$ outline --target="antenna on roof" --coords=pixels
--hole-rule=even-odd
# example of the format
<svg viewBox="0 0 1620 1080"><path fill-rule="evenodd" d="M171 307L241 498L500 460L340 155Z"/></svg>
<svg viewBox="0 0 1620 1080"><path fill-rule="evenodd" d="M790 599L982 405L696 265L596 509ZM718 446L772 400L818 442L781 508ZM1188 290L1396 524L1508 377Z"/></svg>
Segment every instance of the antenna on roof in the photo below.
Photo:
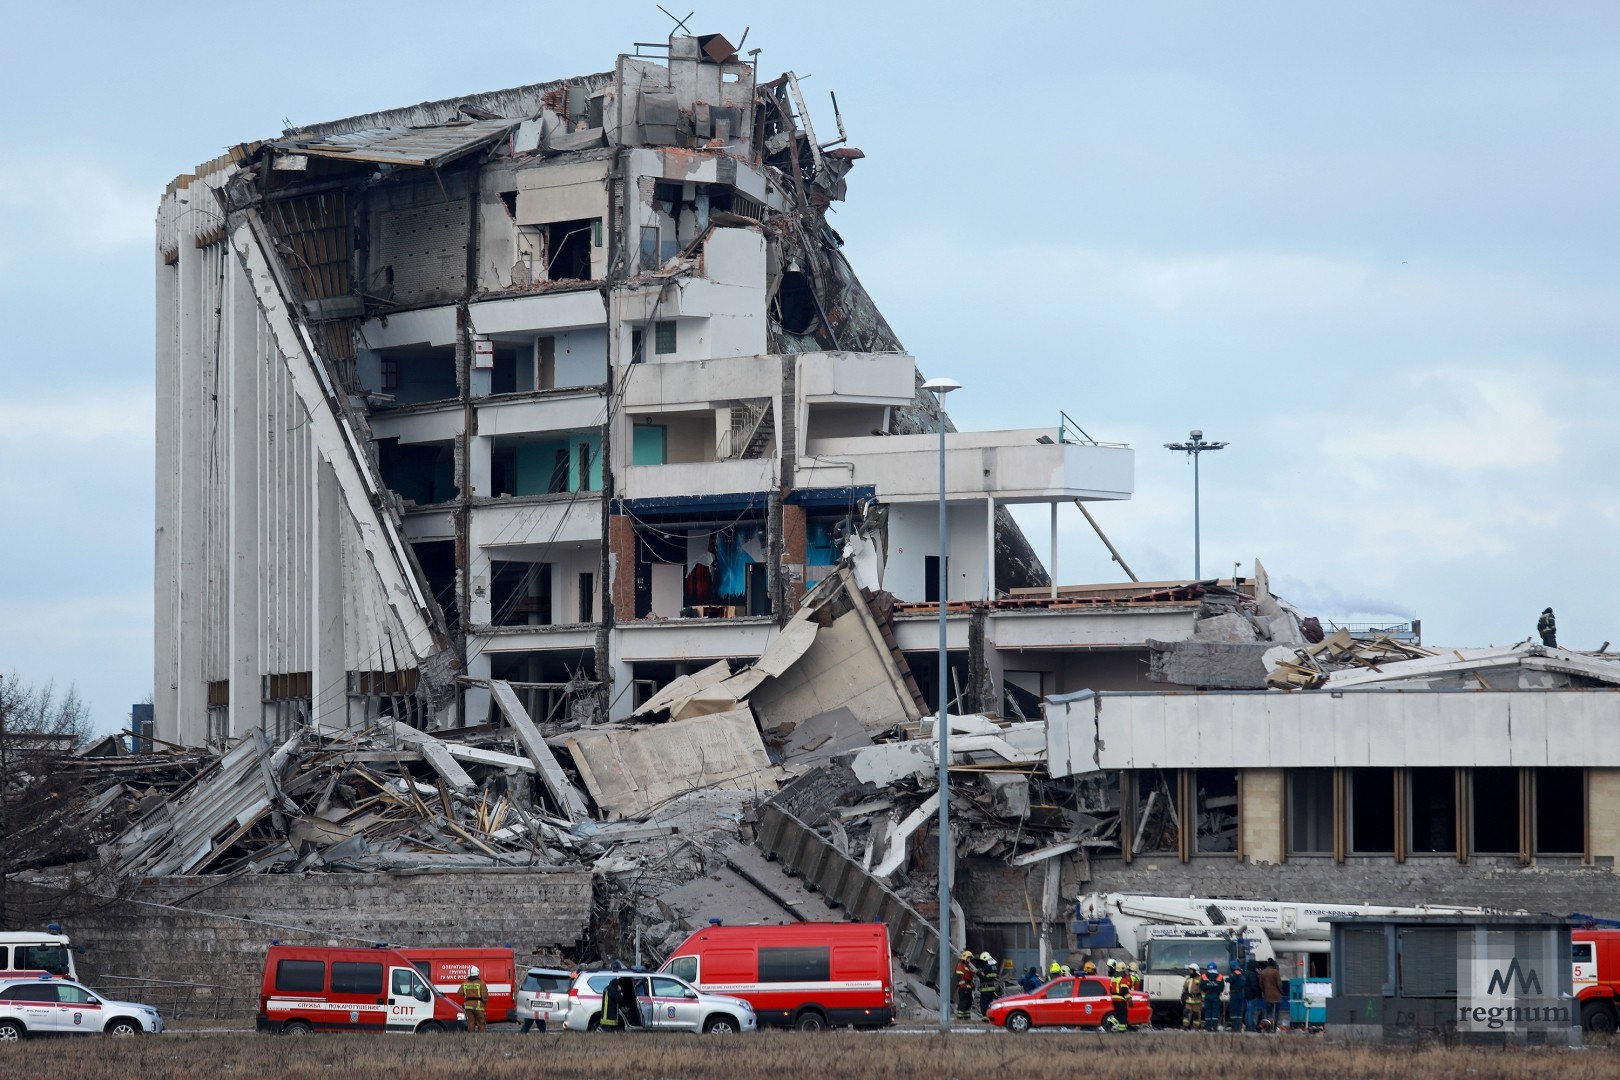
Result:
<svg viewBox="0 0 1620 1080"><path fill-rule="evenodd" d="M675 30L691 33L686 23L696 12L691 12L684 18L679 18L675 16L661 5L655 5L657 8L676 23Z"/></svg>

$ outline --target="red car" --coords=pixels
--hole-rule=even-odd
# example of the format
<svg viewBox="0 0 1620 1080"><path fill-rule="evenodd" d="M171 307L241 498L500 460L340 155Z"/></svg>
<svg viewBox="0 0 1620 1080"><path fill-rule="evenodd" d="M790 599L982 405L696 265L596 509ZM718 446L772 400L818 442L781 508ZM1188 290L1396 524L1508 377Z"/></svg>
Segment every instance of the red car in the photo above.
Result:
<svg viewBox="0 0 1620 1080"><path fill-rule="evenodd" d="M991 1004L988 1016L989 1022L1020 1034L1037 1026L1100 1027L1113 1010L1113 1001L1109 994L1109 980L1099 976L1065 976L1050 982L1031 993L1002 997ZM1130 1026L1149 1025L1152 1015L1150 1000L1142 991L1130 991L1126 1020Z"/></svg>

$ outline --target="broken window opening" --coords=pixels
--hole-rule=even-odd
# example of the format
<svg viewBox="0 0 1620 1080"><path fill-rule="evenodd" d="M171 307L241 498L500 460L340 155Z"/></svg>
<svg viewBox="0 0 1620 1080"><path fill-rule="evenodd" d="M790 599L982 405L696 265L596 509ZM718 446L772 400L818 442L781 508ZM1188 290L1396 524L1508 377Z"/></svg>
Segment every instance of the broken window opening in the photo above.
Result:
<svg viewBox="0 0 1620 1080"><path fill-rule="evenodd" d="M790 269L783 273L774 303L778 323L785 333L800 335L811 333L816 324L818 315L813 289L808 276L802 270Z"/></svg>
<svg viewBox="0 0 1620 1080"><path fill-rule="evenodd" d="M940 583L940 557L936 555L929 555L924 557L924 603L937 603L941 602ZM947 577L949 573L949 564L947 555L945 570ZM947 582L947 603L948 601L948 580Z"/></svg>
<svg viewBox="0 0 1620 1080"><path fill-rule="evenodd" d="M645 225L640 227L639 246L639 270L643 272L655 270L660 266L659 256L660 246L660 231L657 225Z"/></svg>
<svg viewBox="0 0 1620 1080"><path fill-rule="evenodd" d="M939 694L939 667L937 650L905 653L907 664L922 695L928 715L937 715ZM952 716L967 713L965 692L969 684L969 668L967 652L948 652L947 673L949 700L947 704Z"/></svg>
<svg viewBox="0 0 1620 1080"><path fill-rule="evenodd" d="M430 591L443 612L449 632L453 634L460 632L459 603L456 586L455 543L452 539L439 541L416 541L410 545Z"/></svg>
<svg viewBox="0 0 1620 1080"><path fill-rule="evenodd" d="M644 362L645 356L645 334L640 328L632 330L631 352L630 363L637 364Z"/></svg>
<svg viewBox="0 0 1620 1080"><path fill-rule="evenodd" d="M1178 852L1180 848L1181 817L1177 806L1176 793L1178 777L1176 770L1137 770L1132 775L1133 794L1131 823L1133 831L1131 853L1138 854Z"/></svg>
<svg viewBox="0 0 1620 1080"><path fill-rule="evenodd" d="M491 560L490 594L491 604L490 625L549 625L552 620L552 566L548 563L519 562Z"/></svg>
<svg viewBox="0 0 1620 1080"><path fill-rule="evenodd" d="M384 483L404 500L417 505L434 505L459 499L460 490L455 481L454 444L449 441L438 443L403 443L396 437L376 441L378 464Z"/></svg>
<svg viewBox="0 0 1620 1080"><path fill-rule="evenodd" d="M1520 848L1519 823L1520 771L1514 767L1485 767L1472 769L1472 852L1478 854L1516 854Z"/></svg>
<svg viewBox="0 0 1620 1080"><path fill-rule="evenodd" d="M521 351L522 361L520 361L520 350L515 347L496 347L494 354L494 364L490 374L491 380L490 393L495 395L529 391L534 389L534 366L530 351L526 348Z"/></svg>
<svg viewBox="0 0 1620 1080"><path fill-rule="evenodd" d="M1001 715L1005 719L1033 721L1041 720L1041 695L1042 674L1038 671L1017 671L1009 670L1003 672L1003 698Z"/></svg>
<svg viewBox="0 0 1620 1080"><path fill-rule="evenodd" d="M600 228L600 218L594 218L546 224L547 275L548 280L592 280L591 258L593 233Z"/></svg>
<svg viewBox="0 0 1620 1080"><path fill-rule="evenodd" d="M1238 848L1239 806L1237 771L1232 769L1193 769L1196 797L1195 850L1200 853L1235 853Z"/></svg>
<svg viewBox="0 0 1620 1080"><path fill-rule="evenodd" d="M1422 767L1409 769L1410 807L1410 850L1415 853L1457 853L1456 823L1456 776L1454 768Z"/></svg>
<svg viewBox="0 0 1620 1080"><path fill-rule="evenodd" d="M515 222L517 211L517 200L518 192L514 190L499 192L499 198L509 215Z"/></svg>
<svg viewBox="0 0 1620 1080"><path fill-rule="evenodd" d="M1576 767L1536 768L1534 775L1535 799L1535 850L1537 854L1582 855L1586 850L1585 793L1586 787L1583 769Z"/></svg>
<svg viewBox="0 0 1620 1080"><path fill-rule="evenodd" d="M1335 852L1334 833L1334 777L1332 768L1304 768L1290 770L1287 777L1289 854L1331 854Z"/></svg>
<svg viewBox="0 0 1620 1080"><path fill-rule="evenodd" d="M1395 799L1394 770L1386 768L1357 768L1350 770L1348 815L1349 819L1348 849L1353 854L1370 854L1393 855L1395 850Z"/></svg>

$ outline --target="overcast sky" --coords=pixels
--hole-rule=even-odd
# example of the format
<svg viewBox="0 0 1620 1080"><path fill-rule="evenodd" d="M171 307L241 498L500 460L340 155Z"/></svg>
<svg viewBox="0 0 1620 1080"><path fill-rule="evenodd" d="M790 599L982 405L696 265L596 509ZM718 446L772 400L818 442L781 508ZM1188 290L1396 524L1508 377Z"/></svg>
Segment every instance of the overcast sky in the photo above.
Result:
<svg viewBox="0 0 1620 1080"><path fill-rule="evenodd" d="M1161 448L1196 427L1231 446L1203 459L1204 574L1265 562L1278 592L1308 612L1344 621L1421 617L1428 644L1507 644L1528 637L1543 605L1557 608L1563 643L1580 649L1620 640L1616 455L1620 324L1620 4L1096 2L1053 4L707 4L690 25L759 47L761 74L800 73L822 138L834 131L828 92L836 91L852 144L865 152L834 220L855 268L924 373L959 379L950 410L961 428L1052 426L1062 408L1095 438L1137 447L1136 497L1094 512L1142 580L1192 574L1192 474L1185 457ZM481 7L396 1L379 3L29 5L8 11L0 83L11 110L0 172L0 669L79 688L106 731L151 691L154 213L165 183L232 144L364 111L609 69L617 52L666 36L671 23L652 3ZM1074 508L1061 513L1060 579L1068 583L1122 578ZM1028 532L1044 554L1048 525L1038 510Z"/></svg>

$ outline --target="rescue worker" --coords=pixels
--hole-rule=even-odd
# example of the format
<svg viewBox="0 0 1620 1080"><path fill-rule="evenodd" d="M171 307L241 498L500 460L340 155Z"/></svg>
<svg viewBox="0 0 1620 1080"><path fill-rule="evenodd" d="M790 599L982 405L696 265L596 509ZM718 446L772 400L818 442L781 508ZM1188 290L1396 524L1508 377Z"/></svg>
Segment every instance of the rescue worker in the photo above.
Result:
<svg viewBox="0 0 1620 1080"><path fill-rule="evenodd" d="M1094 975L1098 972L1095 963L1088 959L1083 965L1082 970L1082 975Z"/></svg>
<svg viewBox="0 0 1620 1080"><path fill-rule="evenodd" d="M1540 636L1544 646L1551 648L1557 647L1556 642L1556 622L1552 607L1548 607L1543 610L1538 620L1536 629Z"/></svg>
<svg viewBox="0 0 1620 1080"><path fill-rule="evenodd" d="M604 989L602 999L602 1009L597 1030L607 1032L617 1033L622 1031L623 1002L618 979L612 979Z"/></svg>
<svg viewBox="0 0 1620 1080"><path fill-rule="evenodd" d="M1121 1032L1128 1030L1128 1014L1130 982L1128 972L1120 961L1111 958L1105 963L1109 972L1108 989L1113 1005L1112 1011L1103 1022L1104 1031Z"/></svg>
<svg viewBox="0 0 1620 1080"><path fill-rule="evenodd" d="M1220 1027L1221 1011L1221 998L1224 987L1224 981L1215 962L1209 962L1201 980L1201 989L1203 1000L1203 1026L1206 1031L1218 1031Z"/></svg>
<svg viewBox="0 0 1620 1080"><path fill-rule="evenodd" d="M1202 981L1197 964L1189 964L1187 968L1188 973L1183 984L1181 998L1183 1009L1183 1029L1190 1029L1200 1025L1202 1018L1203 999L1202 990Z"/></svg>
<svg viewBox="0 0 1620 1080"><path fill-rule="evenodd" d="M1260 1014L1263 1003L1261 992L1260 972L1261 964L1251 958L1244 975L1243 984L1243 993L1245 1002L1244 1025L1247 1030L1260 1032Z"/></svg>
<svg viewBox="0 0 1620 1080"><path fill-rule="evenodd" d="M1234 961L1230 968L1229 986L1228 1017L1230 1030L1242 1032L1245 1026L1246 974L1241 963Z"/></svg>
<svg viewBox="0 0 1620 1080"><path fill-rule="evenodd" d="M1031 966L1019 984L1024 993L1032 993L1042 985L1042 980L1037 967Z"/></svg>
<svg viewBox="0 0 1620 1080"><path fill-rule="evenodd" d="M999 979L997 966L990 952L986 950L979 955L979 977L978 990L979 1006L981 1017L988 1019L988 1009L999 994Z"/></svg>
<svg viewBox="0 0 1620 1080"><path fill-rule="evenodd" d="M1068 965L1063 965L1060 970L1060 976L1067 977L1074 975L1071 969Z"/></svg>
<svg viewBox="0 0 1620 1080"><path fill-rule="evenodd" d="M1062 974L1062 965L1055 960L1050 963L1047 977L1049 981L1058 977Z"/></svg>
<svg viewBox="0 0 1620 1080"><path fill-rule="evenodd" d="M1129 965L1130 990L1137 991L1142 990L1143 982L1143 976L1139 962L1133 960Z"/></svg>
<svg viewBox="0 0 1620 1080"><path fill-rule="evenodd" d="M970 1019L972 1009L977 972L971 951L964 950L956 966L955 975L957 990L956 1019Z"/></svg>
<svg viewBox="0 0 1620 1080"><path fill-rule="evenodd" d="M486 1011L489 995L487 986L480 977L480 968L472 966L460 988L468 1033L480 1033L486 1030Z"/></svg>

